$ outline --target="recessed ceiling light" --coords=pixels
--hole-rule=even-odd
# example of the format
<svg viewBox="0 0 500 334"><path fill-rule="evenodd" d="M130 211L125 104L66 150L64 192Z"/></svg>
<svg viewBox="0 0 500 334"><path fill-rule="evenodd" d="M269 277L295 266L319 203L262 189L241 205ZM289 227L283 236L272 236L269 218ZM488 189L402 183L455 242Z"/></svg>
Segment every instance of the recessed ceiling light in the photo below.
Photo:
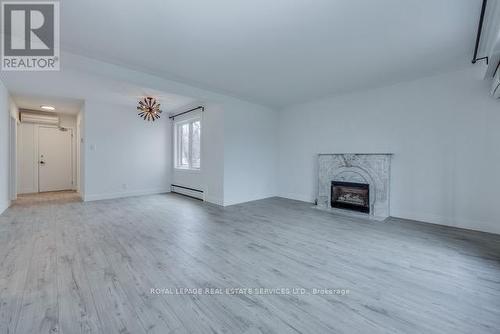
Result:
<svg viewBox="0 0 500 334"><path fill-rule="evenodd" d="M41 109L49 111L54 111L55 109L55 107L51 106L44 105L40 106Z"/></svg>

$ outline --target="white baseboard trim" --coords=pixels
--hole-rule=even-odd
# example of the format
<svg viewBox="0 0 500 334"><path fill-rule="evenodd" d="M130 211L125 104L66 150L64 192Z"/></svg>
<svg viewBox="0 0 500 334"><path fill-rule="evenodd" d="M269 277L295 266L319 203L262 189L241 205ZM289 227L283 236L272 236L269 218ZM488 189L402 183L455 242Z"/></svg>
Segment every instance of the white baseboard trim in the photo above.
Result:
<svg viewBox="0 0 500 334"><path fill-rule="evenodd" d="M394 212L396 213L391 213L391 217L404 219L427 223L431 224L442 225L452 227L496 234L500 234L500 224L496 224L496 229L492 223L483 221L477 221L458 219L452 219L436 215L428 214L424 214L409 212Z"/></svg>
<svg viewBox="0 0 500 334"><path fill-rule="evenodd" d="M282 193L277 196L280 197L295 200L296 200L309 203L314 203L314 198L312 198L309 196L301 194L289 193L282 194L284 193Z"/></svg>
<svg viewBox="0 0 500 334"><path fill-rule="evenodd" d="M84 202L103 200L121 198L139 196L152 195L156 194L169 193L170 191L170 187L167 188L157 189L142 190L122 192L111 193L99 194L95 194L85 195L83 199Z"/></svg>
<svg viewBox="0 0 500 334"><path fill-rule="evenodd" d="M229 206L236 205L244 203L252 202L254 201L266 199L276 197L276 195L262 195L264 196L259 196L250 198L243 200L229 201L225 202L223 206Z"/></svg>
<svg viewBox="0 0 500 334"><path fill-rule="evenodd" d="M432 224L441 225L489 233L500 234L500 224L492 224L491 222L466 220L462 219L453 219L437 215L391 210L391 217L398 218ZM314 199L307 195L290 193L281 193L279 197L311 203L313 203Z"/></svg>
<svg viewBox="0 0 500 334"><path fill-rule="evenodd" d="M212 197L205 195L204 201L206 202L220 206L223 206L223 200L220 198L216 197Z"/></svg>
<svg viewBox="0 0 500 334"><path fill-rule="evenodd" d="M0 216L9 206L10 208L10 203L11 205L10 201L6 201L8 202L0 203Z"/></svg>

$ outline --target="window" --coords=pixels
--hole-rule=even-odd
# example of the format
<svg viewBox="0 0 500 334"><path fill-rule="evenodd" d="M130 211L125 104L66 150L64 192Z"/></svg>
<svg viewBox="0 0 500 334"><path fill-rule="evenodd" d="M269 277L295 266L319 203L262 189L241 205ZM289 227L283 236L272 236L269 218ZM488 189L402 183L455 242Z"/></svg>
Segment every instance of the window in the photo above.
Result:
<svg viewBox="0 0 500 334"><path fill-rule="evenodd" d="M175 167L179 169L192 169L196 170L200 169L201 161L201 118L196 118L185 121L182 121L175 123Z"/></svg>

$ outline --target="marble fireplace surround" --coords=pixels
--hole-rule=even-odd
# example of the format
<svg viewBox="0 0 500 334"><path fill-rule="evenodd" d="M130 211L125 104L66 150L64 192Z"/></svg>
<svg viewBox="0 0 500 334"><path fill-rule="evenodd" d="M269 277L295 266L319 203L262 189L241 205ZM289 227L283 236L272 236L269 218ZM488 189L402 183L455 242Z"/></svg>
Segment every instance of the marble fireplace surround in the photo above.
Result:
<svg viewBox="0 0 500 334"><path fill-rule="evenodd" d="M385 220L390 214L390 169L392 153L341 153L337 154L318 154L318 208L330 211L334 211L357 216L364 216L378 220ZM363 183L369 184L370 208L370 213L367 214L340 209L332 208L330 203L331 197L331 181Z"/></svg>

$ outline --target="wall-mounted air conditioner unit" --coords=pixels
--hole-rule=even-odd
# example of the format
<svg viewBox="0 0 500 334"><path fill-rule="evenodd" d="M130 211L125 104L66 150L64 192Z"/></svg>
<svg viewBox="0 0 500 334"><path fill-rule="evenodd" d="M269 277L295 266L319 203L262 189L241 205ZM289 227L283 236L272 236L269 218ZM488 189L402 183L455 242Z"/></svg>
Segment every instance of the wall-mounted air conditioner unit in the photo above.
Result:
<svg viewBox="0 0 500 334"><path fill-rule="evenodd" d="M20 114L20 118L21 122L28 123L33 123L51 125L59 125L59 117L56 115L39 114L35 113L25 112L21 112Z"/></svg>

